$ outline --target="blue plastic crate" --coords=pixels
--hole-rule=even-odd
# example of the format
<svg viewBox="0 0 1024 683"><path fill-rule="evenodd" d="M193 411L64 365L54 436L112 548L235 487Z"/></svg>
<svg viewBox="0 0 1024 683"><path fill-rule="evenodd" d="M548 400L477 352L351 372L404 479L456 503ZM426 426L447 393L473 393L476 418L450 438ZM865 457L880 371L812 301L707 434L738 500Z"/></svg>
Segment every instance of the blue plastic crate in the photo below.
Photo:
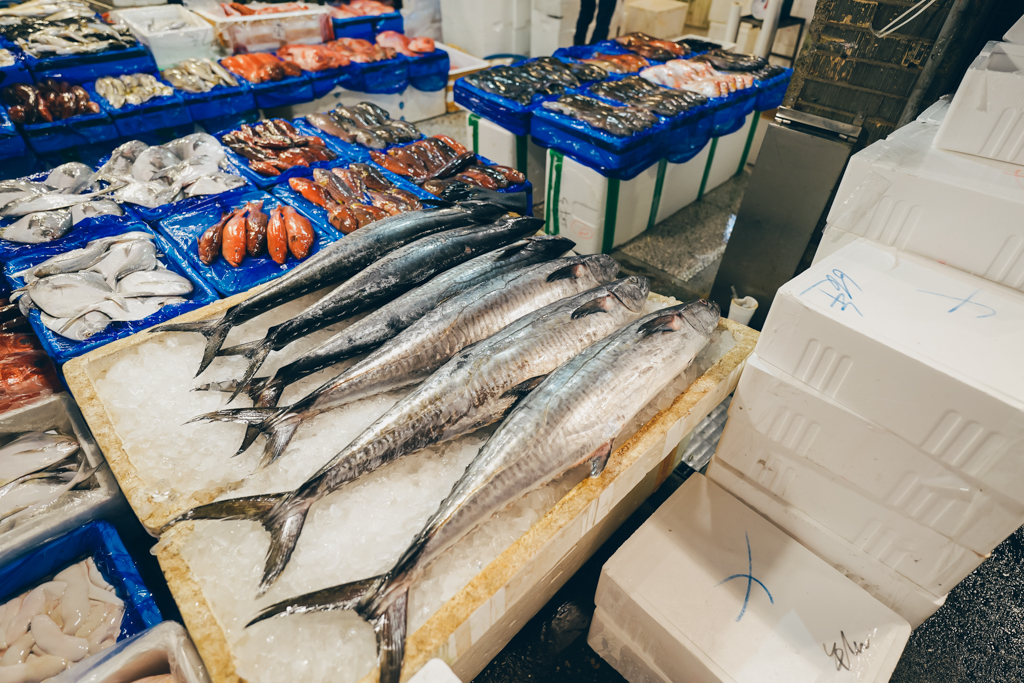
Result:
<svg viewBox="0 0 1024 683"><path fill-rule="evenodd" d="M311 81L315 100L326 96L338 86L346 82L349 78L346 70L350 67L346 66L327 69L315 72L306 72Z"/></svg>
<svg viewBox="0 0 1024 683"><path fill-rule="evenodd" d="M255 112L257 108L253 93L248 82L238 77L239 85L232 87L220 85L205 93L191 93L183 91L177 91L186 106L193 121L200 122L211 119L218 119L250 112Z"/></svg>
<svg viewBox="0 0 1024 683"><path fill-rule="evenodd" d="M76 341L59 335L43 325L38 310L31 311L28 319L47 354L60 366L69 360L114 341L131 335L213 302L219 298L216 292L187 262L170 242L144 224L136 221L117 224L99 225L75 231L74 238L59 245L48 243L26 255L8 262L4 269L7 280L15 288L23 286L24 280L14 274L36 265L57 254L83 247L92 240L133 231L147 232L153 234L158 253L158 261L172 271L190 280L194 288L185 303L168 305L143 320L126 322L113 322L102 332L85 341Z"/></svg>
<svg viewBox="0 0 1024 683"><path fill-rule="evenodd" d="M198 239L207 228L218 220L223 212L230 211L240 207L248 201L264 201L263 211L269 215L271 209L281 203L279 198L264 192L251 190L229 201L215 202L194 211L178 213L159 222L156 229L175 244L179 251L202 277L225 297L247 291L259 285L274 279L301 263L290 254L284 265L279 265L267 255L256 257L247 256L238 268L234 268L221 258L208 266L199 260L197 247ZM311 220L317 239L310 253L310 257L335 240L338 233L328 226Z"/></svg>
<svg viewBox="0 0 1024 683"><path fill-rule="evenodd" d="M25 156L27 148L24 140L10 120L6 110L0 106L0 159L5 160L5 166L9 163L7 160L19 160ZM5 172L9 169L4 168Z"/></svg>
<svg viewBox="0 0 1024 683"><path fill-rule="evenodd" d="M103 110L110 115L118 132L121 137L130 138L149 131L186 126L192 123L192 118L181 96L175 92L170 95L154 98L138 105L126 103L119 109L114 107L104 98L95 91L94 84L88 84L86 89L92 100L98 102ZM157 79L168 85L163 79Z"/></svg>
<svg viewBox="0 0 1024 683"><path fill-rule="evenodd" d="M404 33L404 19L400 12L395 12L372 16L374 32L374 36L384 31L392 30L400 33Z"/></svg>
<svg viewBox="0 0 1024 683"><path fill-rule="evenodd" d="M304 73L298 76L285 78L279 81L273 81L262 83L250 83L249 86L253 95L257 108L264 109L287 106L309 102L315 99L312 82L308 74Z"/></svg>
<svg viewBox="0 0 1024 683"><path fill-rule="evenodd" d="M757 87L753 87L738 91L721 98L712 98L709 104L714 110L712 125L712 137L718 137L730 134L743 127L746 116L754 110L758 95Z"/></svg>
<svg viewBox="0 0 1024 683"><path fill-rule="evenodd" d="M0 67L0 74L2 74L2 78L0 78L0 87L4 87L20 83L32 83L33 81L24 59L24 55L20 48L14 46L8 47L0 45L0 47L6 47L13 55L16 62L12 65L4 67Z"/></svg>
<svg viewBox="0 0 1024 683"><path fill-rule="evenodd" d="M158 70L151 53L145 46L140 44L127 49L82 55L63 55L40 58L36 58L26 53L24 57L28 69L36 82L48 77L74 84L90 83L103 76L113 76L143 72L152 73Z"/></svg>
<svg viewBox="0 0 1024 683"><path fill-rule="evenodd" d="M789 86L793 71L792 69L786 69L785 72L766 80L756 82L755 84L758 90L758 94L754 108L755 111L767 111L781 106Z"/></svg>
<svg viewBox="0 0 1024 683"><path fill-rule="evenodd" d="M349 18L340 18L332 17L332 25L335 38L348 38L361 39L373 41L375 35L374 16L358 16Z"/></svg>
<svg viewBox="0 0 1024 683"><path fill-rule="evenodd" d="M337 158L326 161L316 162L309 166L294 166L283 171L278 175L266 176L252 169L246 159L229 148L225 144L224 148L234 168L234 172L246 179L249 184L260 189L265 190L284 182L293 177L300 177L311 176L313 168L322 168L337 163ZM296 130L303 134L324 137L318 130L312 133L296 125ZM229 130L217 132L216 137L222 140L224 136L233 131ZM329 145L324 140L326 148L340 157L342 156Z"/></svg>
<svg viewBox="0 0 1024 683"><path fill-rule="evenodd" d="M42 154L115 140L120 136L113 121L105 111L100 113L79 115L66 119L45 123L21 124L19 128L25 141L34 152Z"/></svg>
<svg viewBox="0 0 1024 683"><path fill-rule="evenodd" d="M108 522L92 522L41 546L32 552L6 564L0 570L0 600L6 602L31 589L73 564L91 557L105 579L114 589L118 597L124 601L125 611L117 641L129 638L164 620L150 592L144 583L132 559L114 528Z"/></svg>
<svg viewBox="0 0 1024 683"><path fill-rule="evenodd" d="M394 94L402 92L408 86L408 65L406 60L399 55L394 58L370 63L360 63L352 62L349 66L339 69L340 76L335 84L349 90L374 94Z"/></svg>
<svg viewBox="0 0 1024 683"><path fill-rule="evenodd" d="M407 63L409 85L421 91L432 92L442 90L447 86L450 63L448 52L436 48L433 52L424 54L414 57L403 56Z"/></svg>
<svg viewBox="0 0 1024 683"><path fill-rule="evenodd" d="M253 191L253 187L247 184L216 195L207 195L185 198L175 202L152 208L135 205L130 205L131 212L152 226L161 220L173 214L199 210L203 207L232 199L245 193ZM233 167L227 171L235 171Z"/></svg>
<svg viewBox="0 0 1024 683"><path fill-rule="evenodd" d="M613 55L637 54L626 49L613 40L605 40L592 45L573 46L560 48L553 53L554 57L567 61L579 62L591 58L598 53ZM609 74L611 78L622 77L639 73L639 70L620 74ZM661 64L665 62L649 60L650 65Z"/></svg>

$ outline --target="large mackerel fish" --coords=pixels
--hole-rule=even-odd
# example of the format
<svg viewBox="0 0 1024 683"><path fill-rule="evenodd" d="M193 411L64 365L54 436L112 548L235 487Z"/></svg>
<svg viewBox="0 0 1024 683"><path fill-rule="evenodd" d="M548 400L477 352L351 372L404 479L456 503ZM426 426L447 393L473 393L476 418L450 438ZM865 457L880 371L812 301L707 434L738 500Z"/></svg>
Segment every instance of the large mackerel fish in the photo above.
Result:
<svg viewBox="0 0 1024 683"><path fill-rule="evenodd" d="M504 207L489 202L471 201L448 208L410 211L372 223L321 250L244 301L228 309L223 317L217 320L185 323L171 323L152 328L148 332L198 332L206 337L206 348L197 376L209 366L232 328L276 307L326 286L346 280L389 252L424 236L445 230L493 221L506 212Z"/></svg>
<svg viewBox="0 0 1024 683"><path fill-rule="evenodd" d="M472 258L537 232L544 225L541 219L510 214L490 224L469 226L435 233L412 242L385 255L338 286L329 293L288 321L270 328L262 339L225 350L224 354L242 354L248 361L248 367L240 382L245 385L252 378L272 351L281 349L296 340L348 317L379 305L425 282L436 275Z"/></svg>
<svg viewBox="0 0 1024 683"><path fill-rule="evenodd" d="M383 575L306 594L271 606L259 614L250 624L275 616L336 609L353 609L373 624L378 644L381 683L399 683L404 652L408 591L429 564L482 523L523 496L579 466L587 466L592 477L602 473L614 441L625 425L693 361L709 340L719 321L718 305L699 301L663 309L625 326L622 330L597 342L550 374L533 392L516 406L489 440L392 570Z"/></svg>
<svg viewBox="0 0 1024 683"><path fill-rule="evenodd" d="M519 319L492 337L463 349L409 395L397 403L295 491L233 499L198 507L173 520L171 524L191 519L252 519L260 522L272 535L260 590L261 596L283 571L295 547L310 507L317 501L353 480L402 456L457 437L497 421L548 374L590 345L640 316L650 288L646 278L633 276L603 285L549 305Z"/></svg>
<svg viewBox="0 0 1024 683"><path fill-rule="evenodd" d="M261 469L280 457L295 432L303 422L346 403L420 382L470 344L486 339L522 317L555 302L612 281L620 266L609 256L600 254L562 258L499 275L439 304L408 328L355 365L324 384L296 403L277 409L269 408L227 409L200 416L196 420L236 421L253 425L268 436Z"/></svg>
<svg viewBox="0 0 1024 683"><path fill-rule="evenodd" d="M400 296L352 324L319 346L279 369L270 377L253 378L243 385L234 380L204 385L199 389L232 393L246 393L254 402L256 407L275 407L287 386L311 374L347 359L373 350L407 328L440 303L490 278L556 258L573 248L576 243L564 237L540 235L527 237L519 242L481 255L440 274L422 285ZM250 445L244 442L243 449Z"/></svg>

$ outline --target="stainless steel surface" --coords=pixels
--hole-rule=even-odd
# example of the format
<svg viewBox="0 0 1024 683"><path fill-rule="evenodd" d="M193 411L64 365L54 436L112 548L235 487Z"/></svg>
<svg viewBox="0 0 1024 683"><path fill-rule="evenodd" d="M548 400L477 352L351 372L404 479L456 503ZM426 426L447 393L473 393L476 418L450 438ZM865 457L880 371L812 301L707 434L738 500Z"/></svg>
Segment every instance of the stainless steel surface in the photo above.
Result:
<svg viewBox="0 0 1024 683"><path fill-rule="evenodd" d="M786 107L779 107L776 113L776 121L784 124L795 123L816 128L828 133L833 133L843 138L857 139L862 131L862 126L843 123Z"/></svg>
<svg viewBox="0 0 1024 683"><path fill-rule="evenodd" d="M740 296L753 296L760 303L750 325L760 329L777 289L797 273L809 245L820 239L824 213L830 202L855 141L850 139L849 130L837 135L834 121L816 128L808 117L793 125L773 123L769 126L712 289L711 297L726 311L732 297L731 288L735 287ZM796 121L798 112L790 112L791 120Z"/></svg>

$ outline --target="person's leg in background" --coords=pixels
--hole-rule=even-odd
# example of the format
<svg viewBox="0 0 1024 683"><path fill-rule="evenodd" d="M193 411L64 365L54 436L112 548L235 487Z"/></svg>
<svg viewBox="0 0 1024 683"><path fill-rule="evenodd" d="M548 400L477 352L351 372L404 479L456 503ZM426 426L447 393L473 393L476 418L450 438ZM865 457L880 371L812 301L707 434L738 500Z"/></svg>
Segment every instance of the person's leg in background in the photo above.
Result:
<svg viewBox="0 0 1024 683"><path fill-rule="evenodd" d="M596 0L580 0L580 11L576 27L573 45L583 45L587 44L587 35L591 21L593 20L596 6ZM607 31L607 25L605 30Z"/></svg>
<svg viewBox="0 0 1024 683"><path fill-rule="evenodd" d="M611 21L617 4L617 0L599 0L599 4L597 12L597 18L590 44L594 44L607 38ZM577 25L577 35L580 33Z"/></svg>

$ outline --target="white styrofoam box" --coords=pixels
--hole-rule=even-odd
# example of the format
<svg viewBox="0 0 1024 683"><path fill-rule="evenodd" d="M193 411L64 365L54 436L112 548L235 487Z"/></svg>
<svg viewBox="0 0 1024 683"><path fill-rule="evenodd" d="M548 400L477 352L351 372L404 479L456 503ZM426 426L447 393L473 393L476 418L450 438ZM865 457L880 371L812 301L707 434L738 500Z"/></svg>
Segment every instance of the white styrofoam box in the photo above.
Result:
<svg viewBox="0 0 1024 683"><path fill-rule="evenodd" d="M706 193L721 185L737 174L741 170L740 165L744 158L744 152L747 148L748 141L756 112L751 112L740 129L732 133L712 139L713 148L711 154L704 191Z"/></svg>
<svg viewBox="0 0 1024 683"><path fill-rule="evenodd" d="M530 55L530 34L531 0L488 0L485 12L477 0L441 0L443 38L444 42L477 57L484 58L499 54Z"/></svg>
<svg viewBox="0 0 1024 683"><path fill-rule="evenodd" d="M210 683L210 678L188 634L179 623L171 621L164 621L133 636L98 654L88 657L75 666L48 680L52 683L124 683L169 673L175 683Z"/></svg>
<svg viewBox="0 0 1024 683"><path fill-rule="evenodd" d="M530 57L536 57L550 55L559 48L573 45L577 20L580 10L580 0L533 0L530 30Z"/></svg>
<svg viewBox="0 0 1024 683"><path fill-rule="evenodd" d="M945 596L936 596L837 535L809 516L756 485L717 458L713 458L708 466L707 478L724 489L778 527L798 542L905 619L915 629L944 604Z"/></svg>
<svg viewBox="0 0 1024 683"><path fill-rule="evenodd" d="M180 5L166 5L162 6L118 10L110 13L112 18L121 20L138 40L150 49L159 69L164 69L190 58L217 58L213 26L197 14ZM171 22L185 22L183 27L172 30L154 30Z"/></svg>
<svg viewBox="0 0 1024 683"><path fill-rule="evenodd" d="M442 659L435 658L430 660L415 674L409 679L408 683L461 683L460 679L456 676L450 667Z"/></svg>
<svg viewBox="0 0 1024 683"><path fill-rule="evenodd" d="M560 234L576 242L575 252L582 254L606 252L644 232L649 225L657 180L658 164L653 165L630 180L609 179L598 172L552 150L548 150L545 177L545 231L549 234Z"/></svg>
<svg viewBox="0 0 1024 683"><path fill-rule="evenodd" d="M934 594L945 594L984 561L988 556L968 549L937 532L879 503L851 486L844 484L841 478L790 452L753 430L747 422L729 419L714 457L746 477L748 481L811 517L844 539Z"/></svg>
<svg viewBox="0 0 1024 683"><path fill-rule="evenodd" d="M370 102L386 110L392 118L415 122L437 117L446 114L445 92L442 90L427 92L408 86L402 92L393 94L375 94L348 90L338 86L322 98L308 102L267 110L267 116L279 116L290 118L327 111L339 106L349 106L362 102Z"/></svg>
<svg viewBox="0 0 1024 683"><path fill-rule="evenodd" d="M709 21L723 24L727 23L733 3L738 1L741 6L741 16L749 15L751 12L751 0L712 0L708 14Z"/></svg>
<svg viewBox="0 0 1024 683"><path fill-rule="evenodd" d="M491 121L471 113L467 118L467 139L472 141L473 151L498 164L509 166L523 172L535 188L544 188L546 156L547 150L534 143L529 135L516 135ZM542 193L535 191L534 202L538 203L544 200Z"/></svg>
<svg viewBox="0 0 1024 683"><path fill-rule="evenodd" d="M640 528L603 567L595 599L604 616L650 666L663 674L657 681L720 681L732 683L827 683L831 681L888 681L910 634L909 623L713 482L695 473ZM592 630L588 641L600 655L604 646ZM840 657L849 668L836 664Z"/></svg>
<svg viewBox="0 0 1024 683"><path fill-rule="evenodd" d="M587 640L591 647L624 678L630 683L673 683L670 678L656 666L646 654L643 646L635 643L617 627L614 618L605 613L601 606L597 606L593 614ZM650 646L651 641L646 640L646 645Z"/></svg>
<svg viewBox="0 0 1024 683"><path fill-rule="evenodd" d="M860 239L811 267L778 290L756 348L760 358L970 477L1016 499L1024 485L1024 470L1020 458L1024 440L1024 367L1019 354L1024 345L1024 294L910 254L896 253Z"/></svg>
<svg viewBox="0 0 1024 683"><path fill-rule="evenodd" d="M659 200L656 218L656 222L661 222L681 209L697 200L700 195L700 188L704 175L710 150L710 145L706 145L699 153L687 162L681 164L665 163L665 173Z"/></svg>
<svg viewBox="0 0 1024 683"><path fill-rule="evenodd" d="M915 120L922 123L936 125L940 125L944 119L948 111L950 100L947 94L932 104L919 114Z"/></svg>
<svg viewBox="0 0 1024 683"><path fill-rule="evenodd" d="M956 92L947 115L935 140L936 147L1024 165L1024 45L992 41L987 43L977 58L971 63Z"/></svg>
<svg viewBox="0 0 1024 683"><path fill-rule="evenodd" d="M812 261L812 265L816 264L834 253L846 245L861 239L861 236L856 233L850 232L833 225L826 225L820 241Z"/></svg>
<svg viewBox="0 0 1024 683"><path fill-rule="evenodd" d="M826 220L829 225L932 259L1013 288L1024 290L1024 223L1019 219L1024 212L1024 171L1013 165L939 149L932 145L937 129L936 125L914 121L851 157Z"/></svg>
<svg viewBox="0 0 1024 683"><path fill-rule="evenodd" d="M1015 498L1008 498L991 487L938 460L768 364L755 354L751 356L731 406L727 447L719 451L726 461L740 471L762 452L769 454L780 449L790 455L807 460L841 478L844 483L978 552L986 554L1024 523L1024 491L1017 491ZM749 474L754 481L762 478L759 472Z"/></svg>
<svg viewBox="0 0 1024 683"><path fill-rule="evenodd" d="M623 20L623 34L641 32L656 38L668 39L683 33L686 23L688 4L677 0L625 0Z"/></svg>
<svg viewBox="0 0 1024 683"><path fill-rule="evenodd" d="M454 113L462 109L454 103L454 95L453 90L455 81L471 73L485 69L489 67L488 62L451 46L435 41L435 47L446 51L449 56L449 71L448 82L445 89L445 100L448 113Z"/></svg>
<svg viewBox="0 0 1024 683"><path fill-rule="evenodd" d="M736 38L731 49L732 52L740 54L752 54L760 30L744 23L740 25ZM714 21L710 23L708 31L708 39L720 42L726 40L726 23Z"/></svg>
<svg viewBox="0 0 1024 683"><path fill-rule="evenodd" d="M1024 44L1024 15L1019 19L1018 19L1004 35L1003 37L1006 42L1018 44Z"/></svg>
<svg viewBox="0 0 1024 683"><path fill-rule="evenodd" d="M66 392L44 397L29 405L5 412L0 417L0 435L16 434L30 431L55 431L76 438L89 466L97 469L90 481L91 488L71 492L49 506L23 519L13 518L14 523L0 534L0 564L10 561L44 543L96 519L113 519L130 514L127 503L87 425L73 400Z"/></svg>

